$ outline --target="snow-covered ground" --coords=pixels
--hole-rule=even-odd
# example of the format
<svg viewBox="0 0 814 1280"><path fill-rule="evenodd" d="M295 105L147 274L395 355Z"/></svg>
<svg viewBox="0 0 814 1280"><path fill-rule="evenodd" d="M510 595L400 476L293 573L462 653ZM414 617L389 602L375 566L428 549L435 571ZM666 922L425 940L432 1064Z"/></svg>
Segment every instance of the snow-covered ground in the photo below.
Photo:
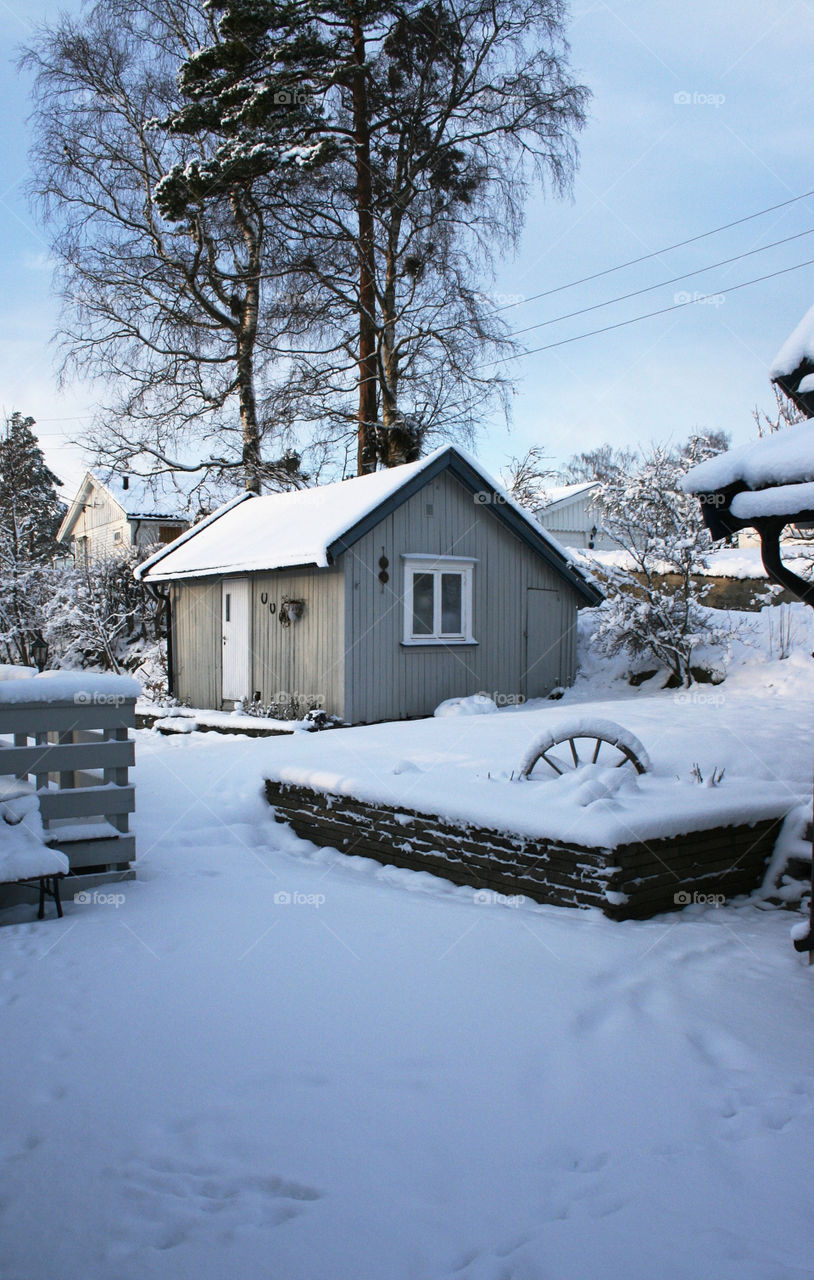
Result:
<svg viewBox="0 0 814 1280"><path fill-rule="evenodd" d="M265 772L275 779L490 827L608 848L640 839L669 837L691 830L778 816L810 794L814 743L813 619L801 605L754 614L733 614L730 653L713 659L726 681L673 691L663 690L666 672L636 690L622 676L627 662L593 655L586 641L595 617L588 611L582 617L582 675L559 701L542 700L494 713L360 727L328 735L298 735L295 740L268 743ZM630 769L616 770L617 755L603 748L595 767L560 779L540 764L529 783L516 780L530 749L540 738L611 721L641 741L653 770L639 779ZM787 620L789 657L777 659L781 617ZM694 777L696 764L704 781L725 772L720 787L700 786ZM567 745L559 756L570 759Z"/></svg>
<svg viewBox="0 0 814 1280"><path fill-rule="evenodd" d="M676 761L778 772L795 789L811 776L811 621L799 611L792 657L770 661L766 634L737 642L725 685L678 693L619 685L613 669L589 663L575 689L547 708L278 739L137 733L138 880L88 891L89 901L67 904L64 921L32 922L30 907L0 913L3 1018L0 1249L2 1280L225 1280L578 1280L599 1275L604 1280L794 1280L812 1273L814 1109L814 975L788 941L793 915L746 902L618 925L593 912L501 902L439 880L312 848L275 823L261 795L261 777L286 753L319 747L326 765L364 736L401 735L405 763L457 732L459 754L488 756L487 736L581 710L589 695L640 737L658 769Z"/></svg>
<svg viewBox="0 0 814 1280"><path fill-rule="evenodd" d="M768 581L758 545L748 545L737 548L722 548L708 553L706 568L699 572L699 576L743 580L752 579ZM589 551L581 549L574 552L575 557L590 570L595 567L600 573L604 569L616 567L633 569L637 567L630 553L618 548ZM807 578L814 556L814 544L798 540L784 543L781 549L784 563L793 571ZM665 562L659 567L661 572L667 573L674 572L674 567Z"/></svg>

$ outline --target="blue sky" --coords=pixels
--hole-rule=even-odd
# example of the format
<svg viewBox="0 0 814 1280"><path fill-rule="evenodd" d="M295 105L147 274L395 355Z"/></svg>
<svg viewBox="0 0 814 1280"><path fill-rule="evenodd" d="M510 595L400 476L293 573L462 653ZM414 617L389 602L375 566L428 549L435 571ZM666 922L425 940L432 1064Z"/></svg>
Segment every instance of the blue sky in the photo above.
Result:
<svg viewBox="0 0 814 1280"><path fill-rule="evenodd" d="M529 206L521 251L484 285L499 305L549 290L814 189L814 134L811 83L814 0L767 4L753 0L714 6L707 0L685 0L680 7L651 0L576 0L571 9L570 35L574 68L595 93L572 201L537 198ZM530 348L563 339L672 304L677 295L713 295L709 301L519 360L512 427L486 422L477 450L493 471L537 442L556 460L606 441L622 444L683 437L696 428L725 428L739 442L753 434L752 408L772 404L766 368L784 339L814 300L814 265L730 294L731 285L814 259L814 234L730 265L583 316L548 325L524 338ZM59 311L52 293L46 240L26 206L28 83L14 70L15 52L37 21L81 6L38 0L0 0L0 157L0 231L4 248L0 264L0 408L34 415L49 462L70 488L82 474L83 457L68 441L92 415L95 388L80 383L58 391L52 337ZM629 269L505 312L517 328L539 323L814 228L813 196L757 220Z"/></svg>

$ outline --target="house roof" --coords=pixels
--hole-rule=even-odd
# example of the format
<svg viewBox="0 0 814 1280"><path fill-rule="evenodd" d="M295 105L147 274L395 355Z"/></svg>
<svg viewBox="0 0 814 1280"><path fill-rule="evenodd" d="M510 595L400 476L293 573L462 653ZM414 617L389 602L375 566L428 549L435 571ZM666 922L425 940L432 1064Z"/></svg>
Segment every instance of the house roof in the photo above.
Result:
<svg viewBox="0 0 814 1280"><path fill-rule="evenodd" d="M493 514L538 552L591 604L602 598L566 551L483 470L477 461L455 446L443 446L420 461L324 486L259 497L248 493L233 500L140 565L135 574L149 582L279 569L304 565L327 566L439 473L449 470L471 490L475 503L482 493Z"/></svg>
<svg viewBox="0 0 814 1280"><path fill-rule="evenodd" d="M103 488L128 519L162 519L172 521L188 521L192 493L199 482L197 477L180 476L176 473L158 473L152 477L127 476L127 489L124 485L125 476L117 473L103 473L87 471L58 531L57 540L63 541L70 536L77 521L94 490Z"/></svg>
<svg viewBox="0 0 814 1280"><path fill-rule="evenodd" d="M770 377L793 402L809 417L814 416L814 307L812 307L798 324L777 354L770 369Z"/></svg>
<svg viewBox="0 0 814 1280"><path fill-rule="evenodd" d="M545 514L553 508L560 505L565 505L577 498L582 496L598 487L599 481L594 480L579 482L567 485L550 487L545 490L545 499L540 509Z"/></svg>
<svg viewBox="0 0 814 1280"><path fill-rule="evenodd" d="M187 519L192 493L201 480L197 473L191 476L162 472L148 477L111 473L103 474L93 472L94 477L98 483L104 486L129 517L145 519ZM128 483L126 489L124 485L125 477Z"/></svg>
<svg viewBox="0 0 814 1280"><path fill-rule="evenodd" d="M717 497L715 503L707 501L704 507L705 521L715 538L760 519L801 517L807 521L814 510L814 424L805 421L709 459L689 471L681 483L686 492Z"/></svg>
<svg viewBox="0 0 814 1280"><path fill-rule="evenodd" d="M773 380L794 373L806 358L814 362L814 305L808 311L783 344L771 365L770 376Z"/></svg>
<svg viewBox="0 0 814 1280"><path fill-rule="evenodd" d="M779 485L796 484L814 481L814 424L806 422L785 428L770 435L719 454L701 463L689 471L682 482L685 491L695 493L719 491L739 482L749 489L757 490Z"/></svg>

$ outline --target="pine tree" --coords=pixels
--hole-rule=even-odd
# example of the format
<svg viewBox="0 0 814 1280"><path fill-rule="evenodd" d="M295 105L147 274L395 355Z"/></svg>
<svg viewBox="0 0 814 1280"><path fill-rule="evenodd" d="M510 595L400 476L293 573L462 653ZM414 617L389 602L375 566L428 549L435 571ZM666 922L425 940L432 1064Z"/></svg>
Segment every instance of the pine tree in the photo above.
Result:
<svg viewBox="0 0 814 1280"><path fill-rule="evenodd" d="M189 219L243 182L284 172L300 174L264 212L291 241L292 295L307 296L299 402L310 398L315 419L335 418L344 429L350 416L344 404L353 362L356 395L357 469L362 473L419 457L427 430L459 415L469 427L474 404L501 389L502 377L482 372L484 351L504 349L504 325L474 285L471 266L478 258L488 264L499 244L514 242L521 223L521 206L530 171L557 190L567 189L575 161L574 133L582 126L587 91L571 81L559 4L550 0L434 0L305 0L209 0L219 39L188 57L178 80L185 104L164 123L171 132L214 146L214 158L173 169L156 187L156 201L167 219Z"/></svg>
<svg viewBox="0 0 814 1280"><path fill-rule="evenodd" d="M56 534L64 514L64 506L56 491L62 483L47 466L43 454L33 430L36 421L15 411L6 422L5 434L0 441L0 529L3 537L14 541L16 550L34 560L51 560L57 552Z"/></svg>
<svg viewBox="0 0 814 1280"><path fill-rule="evenodd" d="M55 489L61 483L47 465L33 430L34 420L15 411L7 421L5 435L0 441L0 643L4 643L7 659L27 665L31 663L33 642L41 640L52 574L52 561L57 552L56 535L64 510Z"/></svg>

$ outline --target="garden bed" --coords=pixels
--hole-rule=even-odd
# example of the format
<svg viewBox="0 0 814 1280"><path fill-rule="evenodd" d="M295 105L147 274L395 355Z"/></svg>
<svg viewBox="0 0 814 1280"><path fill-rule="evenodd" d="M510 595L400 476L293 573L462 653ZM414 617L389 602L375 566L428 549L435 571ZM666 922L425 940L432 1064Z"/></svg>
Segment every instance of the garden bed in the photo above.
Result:
<svg viewBox="0 0 814 1280"><path fill-rule="evenodd" d="M695 902L721 902L752 891L760 885L784 817L780 814L747 823L706 826L667 838L637 839L611 847L601 847L473 825L416 810L410 810L274 780L266 780L266 796L278 821L287 822L298 835L316 844L415 871L427 871L478 890L562 906L597 907L613 919L645 918Z"/></svg>

